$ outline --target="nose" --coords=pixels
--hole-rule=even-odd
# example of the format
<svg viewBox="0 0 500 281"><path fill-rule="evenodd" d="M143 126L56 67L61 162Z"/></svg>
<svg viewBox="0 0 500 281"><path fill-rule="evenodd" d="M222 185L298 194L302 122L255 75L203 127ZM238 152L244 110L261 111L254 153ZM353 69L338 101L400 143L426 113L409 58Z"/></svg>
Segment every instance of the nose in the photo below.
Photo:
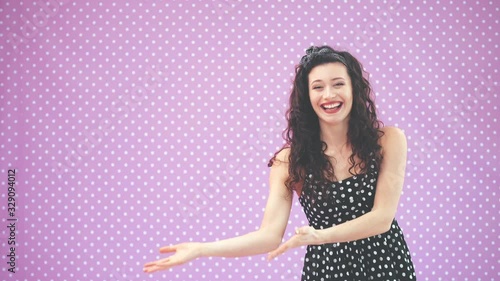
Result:
<svg viewBox="0 0 500 281"><path fill-rule="evenodd" d="M333 98L337 95L336 94L333 88L332 87L328 87L326 88L326 92L325 94L327 98Z"/></svg>

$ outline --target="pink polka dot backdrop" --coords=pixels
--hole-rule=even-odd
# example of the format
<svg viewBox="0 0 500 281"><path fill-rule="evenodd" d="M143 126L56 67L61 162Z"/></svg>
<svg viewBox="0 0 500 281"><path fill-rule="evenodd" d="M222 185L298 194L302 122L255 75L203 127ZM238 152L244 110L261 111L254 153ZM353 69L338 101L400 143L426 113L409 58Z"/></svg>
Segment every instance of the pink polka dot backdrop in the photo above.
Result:
<svg viewBox="0 0 500 281"><path fill-rule="evenodd" d="M268 160L283 143L281 135L295 65L308 46L327 44L353 53L370 73L380 117L385 124L401 127L407 135L409 149L406 181L397 216L413 256L418 280L499 280L499 198L498 153L500 5L497 1L209 1L7 1L0 2L0 101L1 219L1 280L299 280L305 248L297 248L268 263L263 255L241 258L204 258L165 272L147 275L142 272L143 263L160 258L159 247L186 241L213 241L258 230L268 194ZM308 224L296 197L285 238L290 237L295 227ZM15 215L9 213L8 170L15 170ZM14 238L16 258L8 257ZM12 218L16 219L14 233L9 228ZM15 273L8 271L14 259Z"/></svg>

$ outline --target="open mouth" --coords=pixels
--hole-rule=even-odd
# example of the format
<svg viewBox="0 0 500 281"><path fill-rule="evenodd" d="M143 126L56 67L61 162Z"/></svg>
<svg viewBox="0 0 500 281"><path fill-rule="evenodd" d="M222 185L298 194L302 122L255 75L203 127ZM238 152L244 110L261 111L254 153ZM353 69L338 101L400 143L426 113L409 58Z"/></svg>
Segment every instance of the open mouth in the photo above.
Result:
<svg viewBox="0 0 500 281"><path fill-rule="evenodd" d="M322 108L328 113L334 113L338 112L341 108L343 104L342 102L333 102L335 103L330 103L321 105Z"/></svg>

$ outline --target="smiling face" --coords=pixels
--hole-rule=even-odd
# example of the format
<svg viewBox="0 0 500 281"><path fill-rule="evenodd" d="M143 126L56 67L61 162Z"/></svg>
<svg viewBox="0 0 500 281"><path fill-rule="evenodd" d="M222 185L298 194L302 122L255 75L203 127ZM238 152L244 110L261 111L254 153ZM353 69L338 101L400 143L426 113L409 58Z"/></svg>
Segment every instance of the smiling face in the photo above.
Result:
<svg viewBox="0 0 500 281"><path fill-rule="evenodd" d="M308 79L309 97L313 108L317 115L320 123L320 127L335 125L348 125L349 117L351 111L353 98L352 93L352 84L345 65L339 62L329 63L316 66L309 72Z"/></svg>

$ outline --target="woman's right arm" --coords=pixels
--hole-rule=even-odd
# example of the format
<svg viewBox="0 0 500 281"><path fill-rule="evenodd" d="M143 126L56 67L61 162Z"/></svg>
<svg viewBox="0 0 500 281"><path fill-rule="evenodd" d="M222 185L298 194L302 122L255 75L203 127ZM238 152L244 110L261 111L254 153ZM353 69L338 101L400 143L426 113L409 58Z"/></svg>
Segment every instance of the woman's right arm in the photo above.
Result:
<svg viewBox="0 0 500 281"><path fill-rule="evenodd" d="M228 239L204 244L201 248L201 256L237 257L253 255L266 253L275 249L280 245L288 222L293 199L293 194L285 187L284 183L288 176L287 154L289 150L287 149L281 151L277 156L271 168L269 181L270 189L262 223L259 229L248 234Z"/></svg>
<svg viewBox="0 0 500 281"><path fill-rule="evenodd" d="M167 258L148 263L144 267L144 272L153 272L170 268L182 264L199 257L207 257L211 256L220 257L240 257L267 253L273 250L279 246L282 240L288 222L293 199L293 194L286 187L284 183L288 176L288 164L287 164L289 149L283 149L277 156L271 168L269 180L270 188L269 194L261 225L259 229L244 235L218 241L205 243L185 243L161 248L159 253L167 253L174 252L175 254Z"/></svg>

